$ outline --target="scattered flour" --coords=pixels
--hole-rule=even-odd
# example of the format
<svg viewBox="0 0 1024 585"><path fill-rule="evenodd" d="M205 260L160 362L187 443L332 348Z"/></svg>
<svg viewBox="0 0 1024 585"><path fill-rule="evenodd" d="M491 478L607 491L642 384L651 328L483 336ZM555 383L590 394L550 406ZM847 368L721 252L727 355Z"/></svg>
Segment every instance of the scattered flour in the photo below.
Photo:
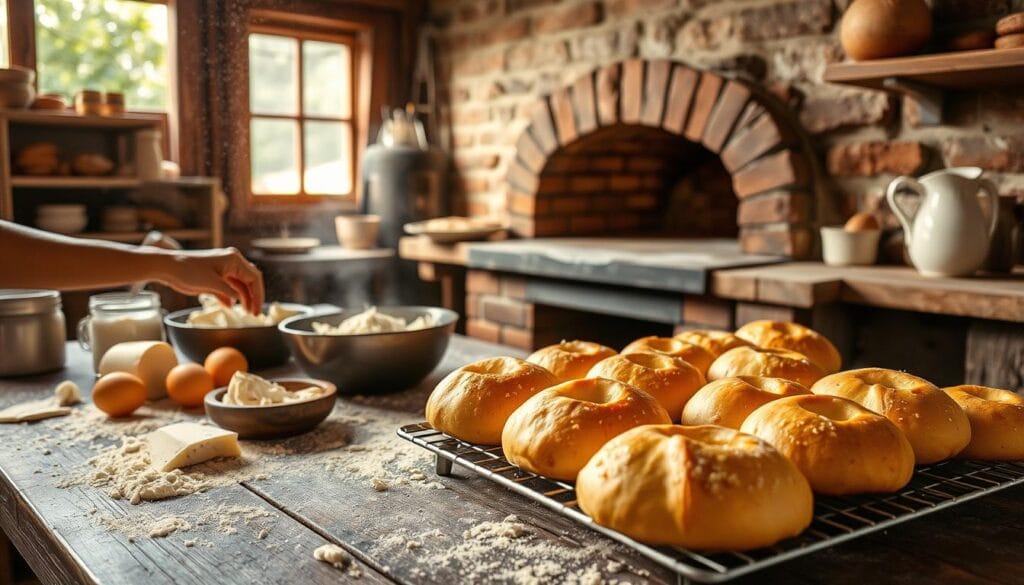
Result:
<svg viewBox="0 0 1024 585"><path fill-rule="evenodd" d="M325 544L314 550L313 555L314 559L331 565L335 568L341 570L347 569L348 575L358 578L363 574L351 557L345 550L338 546L333 544Z"/></svg>
<svg viewBox="0 0 1024 585"><path fill-rule="evenodd" d="M174 516L166 516L153 523L150 527L148 535L151 538L165 537L175 532L182 531L187 531L191 529L191 524L182 518Z"/></svg>

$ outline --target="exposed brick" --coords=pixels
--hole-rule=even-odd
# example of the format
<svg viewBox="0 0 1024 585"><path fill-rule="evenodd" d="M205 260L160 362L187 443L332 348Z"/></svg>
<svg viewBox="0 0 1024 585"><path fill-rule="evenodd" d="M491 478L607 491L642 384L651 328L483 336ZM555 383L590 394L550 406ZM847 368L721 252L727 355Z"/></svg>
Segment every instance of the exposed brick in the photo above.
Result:
<svg viewBox="0 0 1024 585"><path fill-rule="evenodd" d="M458 154L454 157L456 166L462 171L483 169L487 170L495 168L499 162L499 158L497 154L493 153L479 152L464 152Z"/></svg>
<svg viewBox="0 0 1024 585"><path fill-rule="evenodd" d="M603 191L608 185L608 180L602 176L575 175L569 178L569 186L568 190L574 193L591 193Z"/></svg>
<svg viewBox="0 0 1024 585"><path fill-rule="evenodd" d="M596 74L596 89L598 120L600 125L605 126L615 124L619 119L618 115L619 107L619 81L621 73L621 67L617 64L602 67Z"/></svg>
<svg viewBox="0 0 1024 585"><path fill-rule="evenodd" d="M511 191L508 195L508 201L507 203L509 211L516 214L531 215L543 211L538 204L539 200L533 195L524 193L517 191Z"/></svg>
<svg viewBox="0 0 1024 585"><path fill-rule="evenodd" d="M563 8L551 9L535 15L533 19L533 33L542 34L562 31L590 26L599 23L602 18L601 6L598 2L593 1Z"/></svg>
<svg viewBox="0 0 1024 585"><path fill-rule="evenodd" d="M723 80L720 76L710 73L703 73L697 88L684 134L688 139L694 142L700 141L711 113L717 101L719 93L723 84Z"/></svg>
<svg viewBox="0 0 1024 585"><path fill-rule="evenodd" d="M655 60L648 62L646 76L641 121L645 126L660 127L664 111L668 84L671 73L671 63L666 60Z"/></svg>
<svg viewBox="0 0 1024 585"><path fill-rule="evenodd" d="M606 4L608 12L610 16L619 17L633 16L647 12L665 10L676 7L680 0L609 0Z"/></svg>
<svg viewBox="0 0 1024 585"><path fill-rule="evenodd" d="M569 228L569 222L567 218L559 216L552 217L539 217L534 219L533 226L533 232L532 237L544 237L564 235Z"/></svg>
<svg viewBox="0 0 1024 585"><path fill-rule="evenodd" d="M796 258L804 258L809 255L813 241L811 232L808 228L799 226L782 226L780 227L758 227L740 228L740 238L741 248L745 253L758 254L787 255Z"/></svg>
<svg viewBox="0 0 1024 585"><path fill-rule="evenodd" d="M602 63L606 63L631 57L636 54L639 36L638 23L631 23L624 27L609 29L592 29L583 34L572 37L569 44L571 57L575 61L586 61Z"/></svg>
<svg viewBox="0 0 1024 585"><path fill-rule="evenodd" d="M538 174L544 167L546 161L546 157L534 140L530 132L523 132L516 144L516 154L519 160L528 169Z"/></svg>
<svg viewBox="0 0 1024 585"><path fill-rule="evenodd" d="M597 115L594 90L594 75L590 73L580 77L573 83L571 94L573 107L576 113L577 131L582 135L588 134L597 129Z"/></svg>
<svg viewBox="0 0 1024 585"><path fill-rule="evenodd" d="M625 200L621 194L598 194L590 196L592 200L591 204L594 210L599 211L619 210L625 208Z"/></svg>
<svg viewBox="0 0 1024 585"><path fill-rule="evenodd" d="M462 131L454 131L452 134L452 146L456 148L466 148L474 145L476 141L476 134L472 132Z"/></svg>
<svg viewBox="0 0 1024 585"><path fill-rule="evenodd" d="M751 197L740 201L737 216L737 223L741 225L750 225L781 222L786 223L802 223L810 220L811 202L809 195L799 192L780 191Z"/></svg>
<svg viewBox="0 0 1024 585"><path fill-rule="evenodd" d="M578 156L562 155L557 154L549 159L545 168L545 173L575 174L585 172L590 168L587 159Z"/></svg>
<svg viewBox="0 0 1024 585"><path fill-rule="evenodd" d="M505 55L501 52L492 52L474 51L459 56L453 60L452 69L453 74L459 76L472 76L501 71L505 65Z"/></svg>
<svg viewBox="0 0 1024 585"><path fill-rule="evenodd" d="M547 100L540 100L532 110L530 117L530 130L536 143L543 153L550 155L558 146L558 141L553 124L548 102Z"/></svg>
<svg viewBox="0 0 1024 585"><path fill-rule="evenodd" d="M615 230L633 230L638 228L641 224L640 216L635 213L617 213L610 215L608 220L609 228Z"/></svg>
<svg viewBox="0 0 1024 585"><path fill-rule="evenodd" d="M500 290L500 284L499 280L493 273L482 270L475 270L471 269L466 272L466 289L468 293L484 295L485 294L498 294Z"/></svg>
<svg viewBox="0 0 1024 585"><path fill-rule="evenodd" d="M733 189L736 195L741 198L779 188L792 185L802 185L806 183L809 172L801 155L787 149L765 157L747 166L733 175Z"/></svg>
<svg viewBox="0 0 1024 585"><path fill-rule="evenodd" d="M487 18L501 14L504 9L504 0L479 0L462 5L456 13L458 21L464 23L475 22Z"/></svg>
<svg viewBox="0 0 1024 585"><path fill-rule="evenodd" d="M641 188L641 180L638 176L632 175L615 175L610 178L609 185L610 188L615 191L634 191Z"/></svg>
<svg viewBox="0 0 1024 585"><path fill-rule="evenodd" d="M576 140L578 135L576 126L575 113L574 109L568 88L564 88L552 93L550 100L550 105L558 138L558 142L562 145L566 145Z"/></svg>
<svg viewBox="0 0 1024 585"><path fill-rule="evenodd" d="M507 179L508 183L524 192L531 193L537 192L539 187L539 181L537 173L533 172L517 160L511 163L507 175Z"/></svg>
<svg viewBox="0 0 1024 585"><path fill-rule="evenodd" d="M482 318L488 321L500 324L523 328L530 328L534 327L533 314L533 305L516 300L492 296L482 296L480 307Z"/></svg>
<svg viewBox="0 0 1024 585"><path fill-rule="evenodd" d="M720 152L727 139L729 138L738 119L750 98L750 89L741 82L731 80L725 85L717 104L710 116L704 131L702 142L710 150L716 153Z"/></svg>
<svg viewBox="0 0 1024 585"><path fill-rule="evenodd" d="M524 10L557 4L562 0L506 0L507 11L511 13Z"/></svg>
<svg viewBox="0 0 1024 585"><path fill-rule="evenodd" d="M500 343L513 347L528 351L536 349L539 344L535 342L534 330L518 328L507 326L502 326L500 334Z"/></svg>
<svg viewBox="0 0 1024 585"><path fill-rule="evenodd" d="M479 319L468 319L466 323L466 334L470 337L493 343L500 343L501 339L500 334L502 329L499 325Z"/></svg>
<svg viewBox="0 0 1024 585"><path fill-rule="evenodd" d="M692 20L682 27L677 39L678 46L685 49L714 49L730 42L735 43L789 38L826 32L831 27L833 20L832 0L791 0L786 2L765 3L737 9L711 17Z"/></svg>
<svg viewBox="0 0 1024 585"><path fill-rule="evenodd" d="M1007 172L1024 172L1024 133L1015 135L987 136L968 136L948 138L942 142L942 154L947 166L977 166L987 170Z"/></svg>
<svg viewBox="0 0 1024 585"><path fill-rule="evenodd" d="M484 123L490 120L490 113L487 108L479 107L467 107L453 108L451 112L451 122L455 125L472 125Z"/></svg>
<svg viewBox="0 0 1024 585"><path fill-rule="evenodd" d="M565 41L559 40L555 41L516 43L505 53L505 62L509 71L530 70L545 67L564 65L569 59L569 48ZM493 71L500 71L500 66L498 69Z"/></svg>
<svg viewBox="0 0 1024 585"><path fill-rule="evenodd" d="M676 65L673 70L668 93L666 109L663 124L663 129L676 134L681 134L686 125L694 94L699 83L700 74L686 66Z"/></svg>
<svg viewBox="0 0 1024 585"><path fill-rule="evenodd" d="M590 234L604 231L607 227L607 221L605 217L601 215L585 215L581 216L574 216L569 218L569 228L571 233L576 234Z"/></svg>
<svg viewBox="0 0 1024 585"><path fill-rule="evenodd" d="M562 176L543 174L539 180L537 190L538 194L560 194L569 191L569 178Z"/></svg>
<svg viewBox="0 0 1024 585"><path fill-rule="evenodd" d="M886 173L905 175L915 174L923 167L926 161L925 151L921 144L915 141L862 141L835 145L830 148L827 155L827 169L830 175L841 177L870 176Z"/></svg>
<svg viewBox="0 0 1024 585"><path fill-rule="evenodd" d="M734 172L783 143L783 136L779 126L771 115L765 114L747 128L734 134L732 138L720 154L723 164L729 172Z"/></svg>
<svg viewBox="0 0 1024 585"><path fill-rule="evenodd" d="M536 224L535 217L531 215L510 214L509 221L509 228L513 235L520 237L528 238L536 236Z"/></svg>
<svg viewBox="0 0 1024 585"><path fill-rule="evenodd" d="M626 196L626 206L628 209L639 210L646 210L658 208L660 202L657 195L649 193L641 193L639 194L631 194Z"/></svg>
<svg viewBox="0 0 1024 585"><path fill-rule="evenodd" d="M479 303L482 295L474 294L467 294L465 300L465 317L468 319L474 319L479 317Z"/></svg>
<svg viewBox="0 0 1024 585"><path fill-rule="evenodd" d="M621 89L621 100L620 105L622 122L628 124L635 124L639 122L643 103L643 90L644 62L638 59L627 59L622 66Z"/></svg>
<svg viewBox="0 0 1024 585"><path fill-rule="evenodd" d="M590 201L590 197L584 196L563 196L552 199L551 206L551 212L557 214L566 214L577 213L585 211L589 208Z"/></svg>
<svg viewBox="0 0 1024 585"><path fill-rule="evenodd" d="M527 286L528 282L526 278L521 276L506 275L501 276L501 296L512 299L525 300L527 296Z"/></svg>
<svg viewBox="0 0 1024 585"><path fill-rule="evenodd" d="M622 171L625 167L625 158L621 156L599 156L590 160L589 167L590 170L606 172L613 172Z"/></svg>
<svg viewBox="0 0 1024 585"><path fill-rule="evenodd" d="M669 163L665 159L657 157L639 156L634 156L629 159L628 164L628 170L633 172L648 173L659 173L665 171Z"/></svg>
<svg viewBox="0 0 1024 585"><path fill-rule="evenodd" d="M881 124L889 120L893 110L893 98L886 93L871 91L847 90L837 95L830 96L818 95L808 98L803 104L799 117L804 128L813 133L819 133L849 126L861 126Z"/></svg>
<svg viewBox="0 0 1024 585"><path fill-rule="evenodd" d="M517 18L515 19L504 19L499 21L495 24L487 27L477 34L477 43L481 45L486 45L511 42L522 39L528 36L530 31L528 18Z"/></svg>

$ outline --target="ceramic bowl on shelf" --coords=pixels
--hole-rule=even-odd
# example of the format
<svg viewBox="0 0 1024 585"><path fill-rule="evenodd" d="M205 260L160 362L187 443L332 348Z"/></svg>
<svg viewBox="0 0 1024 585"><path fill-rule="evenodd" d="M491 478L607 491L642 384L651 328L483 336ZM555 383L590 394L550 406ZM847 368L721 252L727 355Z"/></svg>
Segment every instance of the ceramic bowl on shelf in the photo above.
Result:
<svg viewBox="0 0 1024 585"><path fill-rule="evenodd" d="M32 103L35 97L35 91L32 85L25 83L0 83L0 108L19 109L25 109Z"/></svg>
<svg viewBox="0 0 1024 585"><path fill-rule="evenodd" d="M35 223L36 227L46 231L64 234L73 234L82 233L88 224L88 219L84 212L77 214L71 213L69 214L39 213L36 218Z"/></svg>
<svg viewBox="0 0 1024 585"><path fill-rule="evenodd" d="M826 265L837 266L872 265L876 262L881 229L870 229L858 231L849 231L840 226L834 227L821 227L823 261Z"/></svg>
<svg viewBox="0 0 1024 585"><path fill-rule="evenodd" d="M316 238L302 237L280 237L278 238L260 238L254 239L250 242L250 246L255 249L259 250L266 254L305 254L320 246L320 240Z"/></svg>
<svg viewBox="0 0 1024 585"><path fill-rule="evenodd" d="M377 247L381 218L377 215L340 215L335 218L336 234L341 246L348 249L363 250Z"/></svg>
<svg viewBox="0 0 1024 585"><path fill-rule="evenodd" d="M33 83L35 78L35 72L27 68L16 66L11 66L7 68L0 68L0 84L4 85L15 84L25 84L29 85Z"/></svg>

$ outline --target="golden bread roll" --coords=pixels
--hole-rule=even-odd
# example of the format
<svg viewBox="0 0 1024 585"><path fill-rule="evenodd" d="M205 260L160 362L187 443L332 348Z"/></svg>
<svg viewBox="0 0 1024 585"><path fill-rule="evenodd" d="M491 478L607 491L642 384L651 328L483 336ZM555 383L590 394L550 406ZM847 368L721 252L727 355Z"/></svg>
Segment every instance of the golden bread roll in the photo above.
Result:
<svg viewBox="0 0 1024 585"><path fill-rule="evenodd" d="M804 355L793 351L755 347L739 347L728 351L717 358L709 369L707 375L709 381L738 376L757 376L781 378L796 382L808 388L823 376L823 372Z"/></svg>
<svg viewBox="0 0 1024 585"><path fill-rule="evenodd" d="M715 358L716 358L726 351L738 347L752 345L747 341L738 337L734 334L726 331L704 330L693 330L689 331L685 331L675 335L674 338L702 347L706 350Z"/></svg>
<svg viewBox="0 0 1024 585"><path fill-rule="evenodd" d="M649 336L635 340L622 350L621 354L638 353L655 353L683 359L698 369L703 376L715 358L713 354L699 345L668 337Z"/></svg>
<svg viewBox="0 0 1024 585"><path fill-rule="evenodd" d="M807 327L794 323L765 320L760 320L748 323L736 331L736 335L759 347L771 349L782 349L801 353L817 366L826 374L833 373L841 368L841 357L834 345L822 335Z"/></svg>
<svg viewBox="0 0 1024 585"><path fill-rule="evenodd" d="M529 356L526 361L536 364L549 370L560 381L566 381L584 378L592 367L601 360L617 354L614 349L593 342L579 341L562 341L562 342L539 349Z"/></svg>
<svg viewBox="0 0 1024 585"><path fill-rule="evenodd" d="M971 459L996 460L1024 460L1024 397L1010 391L974 385L961 385L943 389L963 409L969 421L971 430L971 439L967 446L959 453L959 457Z"/></svg>
<svg viewBox="0 0 1024 585"><path fill-rule="evenodd" d="M428 399L425 410L427 421L436 429L467 442L499 446L501 442L501 433L507 419L513 411L538 392L559 383L554 376L544 368L517 358L507 357L496 357L477 361L455 370L438 383Z"/></svg>
<svg viewBox="0 0 1024 585"><path fill-rule="evenodd" d="M743 423L740 430L764 439L793 462L808 480L814 492L832 495L893 492L907 485L913 473L915 460L912 447L902 432L888 419L850 400L834 396L809 394L782 398L768 403L755 410Z"/></svg>
<svg viewBox="0 0 1024 585"><path fill-rule="evenodd" d="M738 429L749 414L762 405L783 397L810 394L809 390L798 383L780 378L753 376L737 376L722 378L709 383L697 391L686 404L681 414L681 423L685 425L702 425L711 424Z"/></svg>
<svg viewBox="0 0 1024 585"><path fill-rule="evenodd" d="M573 481L582 467L608 440L636 426L648 424L668 424L670 420L667 412L652 396L634 387L612 380L600 378L588 378L568 381L546 389L530 398L509 417L502 434L502 448L507 459L512 463L532 472L551 478Z"/></svg>
<svg viewBox="0 0 1024 585"><path fill-rule="evenodd" d="M812 393L833 395L849 399L888 418L904 433L913 448L917 464L932 463L953 457L969 443L971 435L970 423L963 411L951 397L926 380L903 372L881 368L865 368L842 372L824 377L811 387Z"/></svg>
<svg viewBox="0 0 1024 585"><path fill-rule="evenodd" d="M766 442L754 436L717 426L690 426L646 425L629 430L606 443L581 470L577 478L576 491L580 507L598 523L646 543L672 545L695 549L743 550L766 546L799 533L810 524L812 517L812 494L807 481L792 463Z"/></svg>
<svg viewBox="0 0 1024 585"><path fill-rule="evenodd" d="M588 377L602 377L618 381L633 386L650 394L666 409L673 421L677 421L684 406L694 393L705 384L705 377L696 367L684 360L666 355L640 352L617 355L602 360L590 370Z"/></svg>

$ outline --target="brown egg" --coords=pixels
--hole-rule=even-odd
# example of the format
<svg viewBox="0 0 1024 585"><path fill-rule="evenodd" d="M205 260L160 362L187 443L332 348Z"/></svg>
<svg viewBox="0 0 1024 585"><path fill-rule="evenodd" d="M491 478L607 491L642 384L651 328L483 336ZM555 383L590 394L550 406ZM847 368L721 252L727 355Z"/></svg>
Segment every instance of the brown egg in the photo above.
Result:
<svg viewBox="0 0 1024 585"><path fill-rule="evenodd" d="M877 230L881 227L877 217L873 214L866 212L860 212L852 216L845 224L844 230L848 232L857 232L871 230Z"/></svg>
<svg viewBox="0 0 1024 585"><path fill-rule="evenodd" d="M201 365L194 363L179 364L169 371L166 380L166 385L168 396L180 405L191 408L202 405L206 394L214 388L214 380L211 374Z"/></svg>
<svg viewBox="0 0 1024 585"><path fill-rule="evenodd" d="M92 400L96 407L112 417L121 417L128 416L144 403L146 399L146 387L142 380L136 376L122 372L114 372L102 376L95 384L92 391Z"/></svg>
<svg viewBox="0 0 1024 585"><path fill-rule="evenodd" d="M239 371L248 372L248 363L244 355L237 349L230 347L222 347L215 350L208 355L204 363L204 367L208 373L212 376L215 387L226 386L235 372Z"/></svg>

